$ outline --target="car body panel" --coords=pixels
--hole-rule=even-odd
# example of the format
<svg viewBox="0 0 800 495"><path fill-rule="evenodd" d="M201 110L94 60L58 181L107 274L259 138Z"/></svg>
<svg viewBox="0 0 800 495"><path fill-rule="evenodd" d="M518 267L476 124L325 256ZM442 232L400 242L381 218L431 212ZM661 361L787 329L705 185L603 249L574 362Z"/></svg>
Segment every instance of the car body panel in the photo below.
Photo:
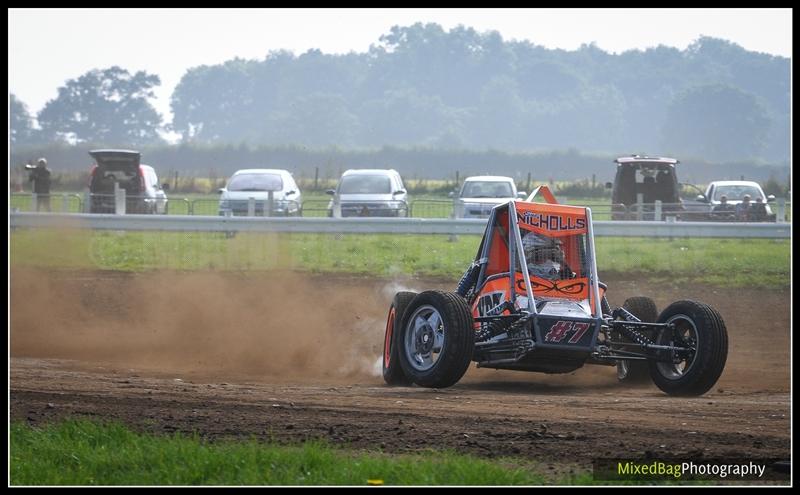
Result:
<svg viewBox="0 0 800 495"><path fill-rule="evenodd" d="M131 173L135 172L140 164L141 157L141 153L137 151L129 150L100 149L88 151L94 160L99 168L104 169L118 171L127 171Z"/></svg>

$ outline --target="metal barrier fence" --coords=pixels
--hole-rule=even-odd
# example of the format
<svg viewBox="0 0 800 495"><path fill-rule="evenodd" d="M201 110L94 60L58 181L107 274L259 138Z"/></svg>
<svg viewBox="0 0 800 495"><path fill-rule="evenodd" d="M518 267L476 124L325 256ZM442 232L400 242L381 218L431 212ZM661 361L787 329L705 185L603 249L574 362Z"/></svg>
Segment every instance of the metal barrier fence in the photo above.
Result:
<svg viewBox="0 0 800 495"><path fill-rule="evenodd" d="M419 200L411 200L409 210L409 216L420 218L453 218L455 211L455 206L453 200L421 199Z"/></svg>
<svg viewBox="0 0 800 495"><path fill-rule="evenodd" d="M58 228L67 225L73 228L100 230L228 232L296 232L321 233L444 234L454 235L465 234L483 234L486 224L486 219L446 219L356 217L350 218L250 217L159 215L69 214L14 212L10 214L10 227L15 228ZM593 223L595 236L628 237L706 238L790 238L792 224L786 223L671 222L624 221L598 221Z"/></svg>
<svg viewBox="0 0 800 495"><path fill-rule="evenodd" d="M490 208L483 207L470 214L470 207L447 199L419 199L406 203L400 202L350 201L341 205L332 204L330 199L309 199L302 202L284 200L271 202L252 198L247 200L221 200L217 198L205 198L193 199L172 197L167 200L125 195L123 189L121 198L111 194L104 195L84 193L83 195L66 193L48 195L50 199L29 193L10 193L10 210L22 212L45 211L68 213L153 213L175 215L221 216L248 216L357 217L465 218L487 218ZM591 207L594 220L633 221L670 221L671 217L678 221L717 222L783 222L790 221L791 204L782 198L769 204L773 214L762 218L739 217L733 212L714 211L710 205L654 202L649 204L639 203L630 205L601 203L594 204L566 203Z"/></svg>
<svg viewBox="0 0 800 495"><path fill-rule="evenodd" d="M286 216L301 216L303 211L303 204L293 200L266 200L253 198L241 199L207 199L203 198L189 201L189 215L234 216L255 216L259 217Z"/></svg>
<svg viewBox="0 0 800 495"><path fill-rule="evenodd" d="M40 195L28 193L10 193L9 204L11 211L43 211L69 213L80 213L84 211L84 200L79 194L61 193L45 195Z"/></svg>

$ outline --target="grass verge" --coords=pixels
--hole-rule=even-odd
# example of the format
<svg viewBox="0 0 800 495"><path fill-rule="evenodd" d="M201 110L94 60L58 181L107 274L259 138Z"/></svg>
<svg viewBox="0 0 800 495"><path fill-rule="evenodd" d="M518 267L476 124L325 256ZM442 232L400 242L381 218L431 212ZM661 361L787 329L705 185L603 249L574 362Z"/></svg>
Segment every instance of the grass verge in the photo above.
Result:
<svg viewBox="0 0 800 495"><path fill-rule="evenodd" d="M14 229L10 237L10 266L34 266L60 268L136 271L161 270L259 270L286 269L324 273L350 273L388 277L398 275L430 276L457 279L475 256L480 240L479 236L411 235L256 234L242 233L229 237L220 233L134 232ZM788 288L790 284L790 240L752 239L665 239L600 237L596 239L598 264L601 280L613 276L633 276L656 282L697 283L726 287Z"/></svg>
<svg viewBox="0 0 800 495"><path fill-rule="evenodd" d="M156 436L136 433L119 424L103 424L81 420L70 420L36 429L18 422L11 425L10 485L367 485L370 480L379 480L386 485L538 485L544 483L544 477L527 469L515 468L468 456L445 452L416 455L389 456L381 453L356 453L334 448L319 442L309 442L301 446L285 446L261 443L253 440L243 442L223 441L209 443L196 436Z"/></svg>

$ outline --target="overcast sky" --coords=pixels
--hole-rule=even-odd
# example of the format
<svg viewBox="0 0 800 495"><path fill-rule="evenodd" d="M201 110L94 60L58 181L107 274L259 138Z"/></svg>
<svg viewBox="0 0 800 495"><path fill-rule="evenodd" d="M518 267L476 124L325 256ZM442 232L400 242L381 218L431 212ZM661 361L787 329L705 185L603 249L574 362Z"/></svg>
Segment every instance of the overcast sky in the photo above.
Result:
<svg viewBox="0 0 800 495"><path fill-rule="evenodd" d="M159 75L163 84L156 91L155 108L170 121L169 98L175 86L188 68L204 64L216 64L235 57L262 59L271 50L286 49L298 54L315 47L326 53L364 52L394 25L406 26L418 22L436 22L448 30L460 24L482 31L496 30L507 40L526 40L546 47L573 50L583 44L594 43L604 50L616 53L631 49L642 49L662 44L682 49L702 35L730 40L750 50L791 57L792 11L788 9L238 9L225 10L192 9L8 9L8 58L9 90L27 105L34 116L48 100L56 98L58 87L92 69L118 65L132 72L142 70Z"/></svg>

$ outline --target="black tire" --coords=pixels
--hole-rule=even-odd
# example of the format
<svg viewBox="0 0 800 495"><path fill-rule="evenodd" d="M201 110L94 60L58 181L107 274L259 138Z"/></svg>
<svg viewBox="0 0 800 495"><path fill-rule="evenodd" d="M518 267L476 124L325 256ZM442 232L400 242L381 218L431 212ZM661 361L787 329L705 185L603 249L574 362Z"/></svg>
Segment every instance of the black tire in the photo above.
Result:
<svg viewBox="0 0 800 495"><path fill-rule="evenodd" d="M472 314L465 300L456 293L440 291L425 291L416 296L406 309L396 341L398 346L399 360L405 375L421 386L432 388L443 388L451 386L460 380L468 368L473 355L475 340ZM437 351L437 338L440 344ZM430 364L425 361L430 358Z"/></svg>
<svg viewBox="0 0 800 495"><path fill-rule="evenodd" d="M389 385L409 386L413 383L405 374L399 361L398 352L398 347L396 344L397 333L396 329L400 328L404 311L417 294L413 292L402 291L395 294L389 310L385 331L382 364L382 369L384 381Z"/></svg>
<svg viewBox="0 0 800 495"><path fill-rule="evenodd" d="M649 383L651 381L650 372L648 361L642 360L626 360L617 362L617 377L619 382L632 385ZM652 323L656 322L658 315L658 311L656 305L652 299L648 297L638 296L627 299L624 303L622 307L644 322ZM625 342L631 342L629 339L620 334L620 339Z"/></svg>
<svg viewBox="0 0 800 495"><path fill-rule="evenodd" d="M720 314L708 305L690 300L684 300L673 303L662 312L658 319L659 323L673 322L676 326L676 330L661 330L656 338L656 344L667 345L681 338L690 343L693 337L696 350L694 355L687 359L683 369L678 370L679 364L659 362L654 360L650 362L650 372L653 381L660 389L670 395L679 396L699 396L711 389L720 377L726 363L728 347L728 339L726 327Z"/></svg>

